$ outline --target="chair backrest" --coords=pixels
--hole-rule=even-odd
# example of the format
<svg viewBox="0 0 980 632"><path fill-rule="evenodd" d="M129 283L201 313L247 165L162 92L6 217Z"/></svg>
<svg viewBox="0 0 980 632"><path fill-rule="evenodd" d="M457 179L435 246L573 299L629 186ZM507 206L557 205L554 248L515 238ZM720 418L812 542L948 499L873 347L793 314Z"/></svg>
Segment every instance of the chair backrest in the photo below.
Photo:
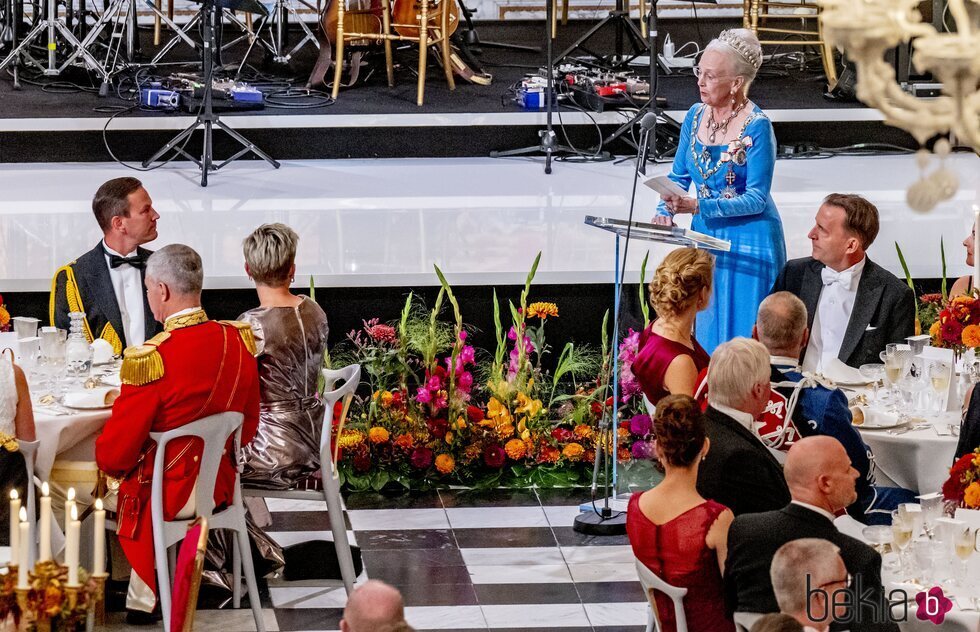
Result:
<svg viewBox="0 0 980 632"><path fill-rule="evenodd" d="M326 475L325 463L332 462L331 451L331 438L335 403L342 400L346 396L355 392L360 383L361 367L357 363L338 369L323 369L322 374L324 378L324 391L321 397L325 407L324 421L321 434L320 449L321 467ZM345 382L339 387L334 387L339 380Z"/></svg>
<svg viewBox="0 0 980 632"><path fill-rule="evenodd" d="M223 458L230 458L225 453L225 444L233 432L235 436L234 446L238 449L243 421L242 413L228 411L209 416L172 430L161 433L150 433L150 438L157 443L151 490L151 508L155 515L164 517L163 506L163 476L166 447L172 440L183 437L195 437L202 440L203 446L196 489L195 510L197 516L210 519L214 509L214 491L218 469ZM237 463L237 455L231 455L232 460Z"/></svg>
<svg viewBox="0 0 980 632"><path fill-rule="evenodd" d="M31 542L35 541L34 537L36 533L36 494L34 476L34 468L37 451L40 445L40 440L30 441L18 439L19 450L24 458L27 477L26 500L26 506L29 525L30 523ZM29 554L29 560L32 566L35 561L36 547L31 547Z"/></svg>
<svg viewBox="0 0 980 632"><path fill-rule="evenodd" d="M738 632L749 632L758 620L762 618L765 615L761 613L741 612L734 612L733 619Z"/></svg>
<svg viewBox="0 0 980 632"><path fill-rule="evenodd" d="M174 573L174 580L171 604L170 631L175 632L188 632L192 630L208 537L208 520L198 517L188 528L178 553Z"/></svg>
<svg viewBox="0 0 980 632"><path fill-rule="evenodd" d="M688 632L685 613L683 607L683 597L687 594L687 589L670 585L660 578L642 562L636 559L635 564L638 576L651 607L659 630L663 630L654 595L654 591L667 595L673 602L677 632Z"/></svg>

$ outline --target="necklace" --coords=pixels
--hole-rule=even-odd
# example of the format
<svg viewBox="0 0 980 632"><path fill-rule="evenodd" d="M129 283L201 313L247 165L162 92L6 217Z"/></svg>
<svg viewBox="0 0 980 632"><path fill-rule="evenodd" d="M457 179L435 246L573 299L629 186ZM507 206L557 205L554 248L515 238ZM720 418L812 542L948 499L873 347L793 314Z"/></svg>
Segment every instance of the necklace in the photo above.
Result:
<svg viewBox="0 0 980 632"><path fill-rule="evenodd" d="M723 136L727 136L728 128L729 124L737 117L745 106L748 100L746 98L742 103L735 107L729 115L721 122L717 122L714 117L714 107L710 108L709 119L706 124L707 137L709 144L715 144L715 142L718 131L722 132Z"/></svg>
<svg viewBox="0 0 980 632"><path fill-rule="evenodd" d="M723 157L725 152L723 150L722 155L712 167L711 164L712 155L709 146L704 146L702 153L698 154L695 148L700 121L707 106L703 104L695 115L695 119L692 124L692 131L690 139L690 150L694 165L701 178L701 183L698 189L698 198L712 198L712 192L707 183L710 178L722 168L726 161ZM740 140L746 129L757 115L753 114L746 118L739 133ZM731 160L729 160L729 170L732 171ZM730 190L725 193L734 193L729 184Z"/></svg>

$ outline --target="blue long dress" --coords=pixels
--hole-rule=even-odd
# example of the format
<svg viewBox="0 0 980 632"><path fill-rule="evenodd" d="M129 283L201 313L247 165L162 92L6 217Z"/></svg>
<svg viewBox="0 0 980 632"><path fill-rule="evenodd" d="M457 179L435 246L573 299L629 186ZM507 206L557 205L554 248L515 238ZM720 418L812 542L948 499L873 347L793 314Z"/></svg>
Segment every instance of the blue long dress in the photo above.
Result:
<svg viewBox="0 0 980 632"><path fill-rule="evenodd" d="M711 305L696 317L696 338L709 354L720 344L737 336L750 336L759 304L769 292L786 261L785 241L780 217L770 193L776 154L775 137L771 123L759 107L752 104L752 111L740 131L739 140L743 145L736 152L727 152L731 147L724 145L703 145L696 135L702 116L707 115L707 105L697 104L687 112L680 134L680 142L669 178L688 191L693 183L699 202L699 211L692 219L691 229L731 242L730 252L714 252L715 264ZM670 215L662 202L658 207L658 214Z"/></svg>

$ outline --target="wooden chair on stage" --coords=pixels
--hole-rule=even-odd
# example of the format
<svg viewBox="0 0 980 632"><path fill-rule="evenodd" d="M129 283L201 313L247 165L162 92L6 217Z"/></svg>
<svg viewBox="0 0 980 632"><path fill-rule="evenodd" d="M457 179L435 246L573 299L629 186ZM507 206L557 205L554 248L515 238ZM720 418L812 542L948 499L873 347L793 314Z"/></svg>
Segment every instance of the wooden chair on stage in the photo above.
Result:
<svg viewBox="0 0 980 632"><path fill-rule="evenodd" d="M450 90L455 90L449 38L457 21L454 0L395 0L394 6L389 7L388 0L373 0L371 9L348 9L347 2L356 2L360 0L336 0L337 10L335 69L332 96L337 98L341 84L344 44L361 45L367 42L375 41L384 43L388 84L394 87L394 71L392 55L392 42L408 42L417 44L419 53L417 100L419 106L423 105L428 51L430 46L440 46L441 61Z"/></svg>
<svg viewBox="0 0 980 632"><path fill-rule="evenodd" d="M794 45L817 46L820 51L829 91L836 86L838 78L834 58L834 50L824 36L820 18L821 8L814 2L807 0L743 0L743 26L753 31L759 37L761 45ZM796 28L777 26L773 22L784 26L788 20L800 22ZM786 39L765 39L765 33L771 38L780 35L797 37Z"/></svg>

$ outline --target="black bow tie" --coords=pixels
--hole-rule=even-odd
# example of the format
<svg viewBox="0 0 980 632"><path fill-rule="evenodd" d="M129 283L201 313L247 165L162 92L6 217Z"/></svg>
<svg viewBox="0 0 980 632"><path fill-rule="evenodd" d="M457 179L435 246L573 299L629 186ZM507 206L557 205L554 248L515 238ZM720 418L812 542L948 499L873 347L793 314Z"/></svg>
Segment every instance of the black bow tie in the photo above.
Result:
<svg viewBox="0 0 980 632"><path fill-rule="evenodd" d="M114 269L126 264L130 265L138 269L143 269L146 264L146 258L138 254L130 257L124 257L113 254L107 252L109 259L110 268Z"/></svg>

